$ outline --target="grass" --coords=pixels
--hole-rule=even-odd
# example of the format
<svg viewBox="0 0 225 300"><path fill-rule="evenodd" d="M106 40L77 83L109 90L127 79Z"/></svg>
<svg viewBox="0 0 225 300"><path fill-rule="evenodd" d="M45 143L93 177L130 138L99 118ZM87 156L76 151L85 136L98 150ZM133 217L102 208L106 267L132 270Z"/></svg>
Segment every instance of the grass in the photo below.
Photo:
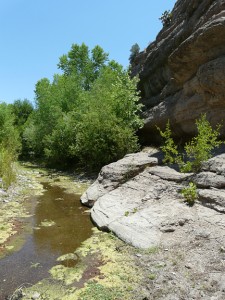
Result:
<svg viewBox="0 0 225 300"><path fill-rule="evenodd" d="M118 300L123 299L123 292L118 288L112 288L106 287L98 283L93 282L89 282L91 283L88 283L85 290L80 294L79 299L86 300Z"/></svg>
<svg viewBox="0 0 225 300"><path fill-rule="evenodd" d="M151 280L155 280L156 278L156 274L152 273L151 272L148 276L149 279Z"/></svg>

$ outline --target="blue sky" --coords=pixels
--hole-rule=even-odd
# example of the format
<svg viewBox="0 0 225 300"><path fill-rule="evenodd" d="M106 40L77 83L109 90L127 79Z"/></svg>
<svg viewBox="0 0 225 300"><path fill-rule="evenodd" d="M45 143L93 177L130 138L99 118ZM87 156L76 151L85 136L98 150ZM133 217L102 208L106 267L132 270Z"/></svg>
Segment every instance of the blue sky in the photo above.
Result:
<svg viewBox="0 0 225 300"><path fill-rule="evenodd" d="M100 45L104 50L110 54L110 59L114 59L126 67L128 63L131 47L136 41L143 50L156 36L162 27L161 23L158 19L165 10L172 9L177 0L141 0L137 1L131 0L21 0L0 0L0 37L1 41L0 54L0 101L4 101L10 103L17 99L22 99L26 98L33 102L35 84L39 79L46 77L51 80L54 73L58 72L57 65L60 55L68 53L73 42L80 44L83 42L92 48L96 45Z"/></svg>

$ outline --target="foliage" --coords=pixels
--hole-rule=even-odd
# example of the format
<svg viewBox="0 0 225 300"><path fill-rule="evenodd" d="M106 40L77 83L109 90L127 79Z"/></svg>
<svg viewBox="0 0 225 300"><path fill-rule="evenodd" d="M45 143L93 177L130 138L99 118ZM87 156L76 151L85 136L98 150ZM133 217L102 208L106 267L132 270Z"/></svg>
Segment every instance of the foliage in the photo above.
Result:
<svg viewBox="0 0 225 300"><path fill-rule="evenodd" d="M13 104L9 104L10 107L14 116L14 125L18 131L19 132L22 145L22 153L20 153L20 156L26 156L28 152L28 150L26 146L26 144L23 138L23 134L26 124L27 121L29 117L32 113L34 109L33 106L30 101L26 99L22 100L18 99L19 100L15 100Z"/></svg>
<svg viewBox="0 0 225 300"><path fill-rule="evenodd" d="M219 134L220 136L220 131L221 125L217 125L215 130L212 128L209 122L206 118L206 114L202 114L199 120L196 120L197 132L197 136L193 138L190 142L185 144L185 151L187 156L189 160L187 163L182 164L181 169L184 172L194 171L196 172L200 170L202 163L212 157L212 152L215 148L219 147L222 143L222 141L218 140Z"/></svg>
<svg viewBox="0 0 225 300"><path fill-rule="evenodd" d="M129 59L131 65L132 63L136 57L139 53L140 52L140 48L138 44L136 43L133 45L132 46L130 50L131 53Z"/></svg>
<svg viewBox="0 0 225 300"><path fill-rule="evenodd" d="M80 78L82 87L86 90L89 90L92 84L98 76L102 67L105 66L108 59L108 54L104 52L104 50L98 45L93 48L90 53L88 46L82 43L82 45L72 44L71 50L67 54L60 57L60 61L58 67L63 71L66 76L74 74Z"/></svg>
<svg viewBox="0 0 225 300"><path fill-rule="evenodd" d="M178 148L174 141L172 137L172 132L170 126L169 119L166 125L166 127L164 133L158 126L157 128L159 131L161 136L164 140L164 144L161 148L164 154L163 164L164 163L172 164L175 163L178 155Z"/></svg>
<svg viewBox="0 0 225 300"><path fill-rule="evenodd" d="M13 104L10 105L12 109L12 113L14 114L14 125L18 128L19 128L20 133L23 129L23 127L27 120L29 116L32 112L34 108L30 101L26 99L22 100L18 99L19 100L15 100Z"/></svg>
<svg viewBox="0 0 225 300"><path fill-rule="evenodd" d="M159 131L164 140L164 144L161 148L165 155L164 162L170 164L174 163L178 163L179 167L182 172L188 172L192 171L197 172L200 170L202 163L212 157L212 151L221 145L222 141L218 140L220 132L219 133L221 125L217 125L215 130L212 128L209 122L206 118L206 114L202 114L199 120L196 120L197 134L190 142L186 143L184 147L185 155L181 155L178 151L177 145L175 143L172 137L172 133L170 128L169 121L166 126L166 130L163 132L158 128Z"/></svg>
<svg viewBox="0 0 225 300"><path fill-rule="evenodd" d="M156 278L156 274L152 273L151 272L148 276L149 279L151 280L155 280Z"/></svg>
<svg viewBox="0 0 225 300"><path fill-rule="evenodd" d="M189 205L193 205L196 199L198 198L197 189L196 185L192 182L190 182L188 187L187 187L183 189L182 189L181 193L184 197Z"/></svg>
<svg viewBox="0 0 225 300"><path fill-rule="evenodd" d="M137 138L134 131L141 126L141 122L137 112L141 107L137 105L138 97L136 91L136 80L131 80L126 72L119 72L106 68L94 84L91 91L86 94L87 107L80 117L77 126L76 147L75 151L81 162L88 162L90 167L100 166L123 157L126 153L136 151L137 149Z"/></svg>
<svg viewBox="0 0 225 300"><path fill-rule="evenodd" d="M0 148L0 176L2 181L1 182L1 187L5 189L9 189L8 188L12 183L16 181L16 176L15 163L14 165L15 158L12 152L5 148Z"/></svg>
<svg viewBox="0 0 225 300"><path fill-rule="evenodd" d="M114 288L116 287L110 288L111 287L106 287L98 283L92 282L90 283L88 283L87 287L80 295L80 299L85 300L93 299L94 300L116 300L123 299L123 295L122 291L119 290L119 288Z"/></svg>
<svg viewBox="0 0 225 300"><path fill-rule="evenodd" d="M18 132L14 125L15 119L14 121L14 116L12 110L10 106L2 102L0 105L0 175L2 182L2 188L8 188L13 181L15 181L16 177L14 163L17 158L21 146Z"/></svg>
<svg viewBox="0 0 225 300"><path fill-rule="evenodd" d="M28 118L23 135L27 148L38 157L44 157L49 164L69 164L79 162L92 168L96 168L122 157L127 153L138 149L135 131L143 125L139 115L142 106L138 104L139 96L136 90L137 82L136 78L131 79L127 71L120 65L114 61L108 61L108 55L97 45L91 52L85 44L80 45L74 44L68 54L61 57L58 66L64 73L54 75L53 81L43 78L37 82L35 92L36 96L35 101L36 108Z"/></svg>
<svg viewBox="0 0 225 300"><path fill-rule="evenodd" d="M166 12L165 10L159 19L162 23L164 27L165 26L169 26L171 22L172 18L172 12L171 14L170 10L166 10Z"/></svg>

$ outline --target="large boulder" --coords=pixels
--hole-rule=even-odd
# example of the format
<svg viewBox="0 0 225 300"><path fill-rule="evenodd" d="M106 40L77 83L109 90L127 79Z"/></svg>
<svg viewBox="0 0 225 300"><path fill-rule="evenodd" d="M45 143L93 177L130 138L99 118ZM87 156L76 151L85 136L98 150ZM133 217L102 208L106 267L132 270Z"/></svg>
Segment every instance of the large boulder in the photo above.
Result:
<svg viewBox="0 0 225 300"><path fill-rule="evenodd" d="M148 141L157 135L149 133L155 133L156 129L155 125L164 128L168 118L174 132L179 137L186 135L193 135L195 132L195 121L202 113L206 113L209 120L213 125L220 123L224 116L225 110L225 67L225 0L178 0L172 12L172 18L169 25L165 25L158 35L155 41L149 45L146 49L137 56L133 63L132 68L133 75L139 75L142 100L145 107L144 112L145 123L142 133L143 137ZM222 128L222 134L225 135L225 122Z"/></svg>
<svg viewBox="0 0 225 300"><path fill-rule="evenodd" d="M185 173L180 173L174 169L166 166L158 166L156 157L157 153L152 154L140 152L126 157L103 168L94 184L84 193L81 199L84 205L92 206L91 213L91 217L95 224L101 229L111 231L128 243L141 248L147 248L160 245L163 240L167 239L169 233L173 233L182 237L186 235L189 230L187 226L193 229L201 227L200 220L205 224L210 220L211 223L220 224L224 223L223 231L225 227L225 194L224 190L225 184L225 155L221 154L211 159L204 164L202 172L198 174ZM181 192L184 187L187 187L189 182L195 182L198 187L198 200L193 207L188 206L185 202Z"/></svg>
<svg viewBox="0 0 225 300"><path fill-rule="evenodd" d="M152 157L149 153L139 152L140 153L128 154L122 159L118 161L105 166L101 170L99 174L97 179L86 192L82 195L81 200L82 204L87 206L92 207L96 200L100 197L109 192L143 171L147 166L153 166L157 164L159 160L155 157Z"/></svg>

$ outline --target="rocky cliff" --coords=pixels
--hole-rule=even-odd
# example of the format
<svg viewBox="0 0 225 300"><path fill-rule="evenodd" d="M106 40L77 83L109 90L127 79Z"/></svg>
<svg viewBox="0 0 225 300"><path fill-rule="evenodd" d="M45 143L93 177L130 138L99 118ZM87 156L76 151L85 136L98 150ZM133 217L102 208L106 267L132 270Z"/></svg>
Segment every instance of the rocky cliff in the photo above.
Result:
<svg viewBox="0 0 225 300"><path fill-rule="evenodd" d="M172 12L172 18L170 23L164 26L158 35L155 41L136 57L132 66L132 71L133 75L139 75L140 79L140 87L144 109L145 124L142 131L143 136L147 137L147 141L151 141L155 130L155 125L163 127L169 118L174 133L178 136L191 135L195 132L195 121L201 114L206 112L208 118L212 125L219 123L224 119L225 105L225 0L178 0ZM225 122L222 129L223 136L225 134Z"/></svg>

